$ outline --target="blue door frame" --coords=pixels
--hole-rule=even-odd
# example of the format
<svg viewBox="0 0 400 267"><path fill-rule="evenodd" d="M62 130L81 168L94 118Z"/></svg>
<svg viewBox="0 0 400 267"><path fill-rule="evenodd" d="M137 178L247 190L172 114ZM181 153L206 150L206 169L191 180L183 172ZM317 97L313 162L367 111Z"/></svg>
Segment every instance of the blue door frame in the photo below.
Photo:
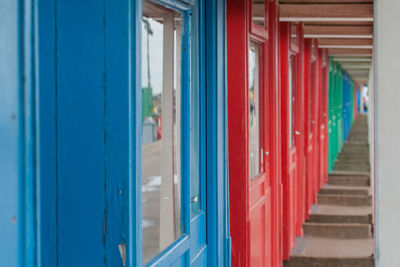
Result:
<svg viewBox="0 0 400 267"><path fill-rule="evenodd" d="M1 90L0 142L2 147L0 169L4 177L0 182L0 266L123 266L117 245L126 244L127 250L126 266L141 266L141 185L140 170L134 166L140 166L141 122L141 105L131 105L141 98L140 81L141 1L120 0L82 1L46 1L24 0L20 1L4 1L0 10L0 23L9 27L0 27L0 55L4 60L0 62L0 76L7 90ZM227 169L226 97L225 80L225 2L216 0L207 0L204 4L204 72L205 148L207 231L207 266L230 266L230 254ZM170 264L174 253L169 249L157 258ZM168 5L175 7L190 3L167 0ZM191 245L182 237L180 249L188 250Z"/></svg>

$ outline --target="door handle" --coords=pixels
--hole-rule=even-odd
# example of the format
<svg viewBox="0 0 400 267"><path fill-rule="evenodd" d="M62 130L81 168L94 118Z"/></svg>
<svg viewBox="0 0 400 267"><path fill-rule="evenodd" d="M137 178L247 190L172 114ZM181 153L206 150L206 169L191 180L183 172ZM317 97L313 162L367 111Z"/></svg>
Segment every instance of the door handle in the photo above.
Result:
<svg viewBox="0 0 400 267"><path fill-rule="evenodd" d="M195 196L191 198L191 202L193 203L197 203L199 201L199 197L197 196Z"/></svg>
<svg viewBox="0 0 400 267"><path fill-rule="evenodd" d="M297 135L300 135L300 132L299 131L295 131L296 136Z"/></svg>

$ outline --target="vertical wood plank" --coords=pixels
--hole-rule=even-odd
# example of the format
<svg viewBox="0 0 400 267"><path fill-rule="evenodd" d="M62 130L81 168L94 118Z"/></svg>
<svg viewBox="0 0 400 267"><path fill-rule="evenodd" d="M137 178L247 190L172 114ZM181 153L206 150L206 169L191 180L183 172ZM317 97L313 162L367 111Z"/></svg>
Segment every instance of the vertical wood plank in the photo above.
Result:
<svg viewBox="0 0 400 267"><path fill-rule="evenodd" d="M58 231L59 235L58 256L58 267L83 266L105 266L107 262L104 243L106 222L105 191L105 141L105 99L104 24L104 1L61 1L57 2L57 155L58 177Z"/></svg>
<svg viewBox="0 0 400 267"><path fill-rule="evenodd" d="M106 235L105 239L107 266L130 266L127 257L120 254L119 247L123 255L128 247L129 235L129 167L129 153L130 149L129 134L129 107L136 105L129 100L129 34L129 0L119 1L105 0L105 31L104 35L105 45L105 119L105 138L106 144L105 148L106 192L105 204L106 212Z"/></svg>
<svg viewBox="0 0 400 267"><path fill-rule="evenodd" d="M40 239L38 246L38 266L56 266L57 262L57 245L58 241L56 216L57 214L57 184L56 153L57 149L56 140L56 5L55 1L46 0L37 2L37 39L38 59L37 66L38 78L36 82L38 86L37 95L38 112L37 121L38 133L37 137L38 141L37 148L38 179L37 184L41 187L38 190L38 203L39 207L38 224L38 239Z"/></svg>
<svg viewBox="0 0 400 267"><path fill-rule="evenodd" d="M5 130L0 130L0 144L1 148L0 159L0 172L2 177L0 183L0 266L18 267L23 258L23 254L19 254L19 246L23 240L23 236L19 229L23 222L23 218L18 216L24 214L19 212L19 202L23 199L19 192L19 186L22 186L20 179L23 171L19 156L19 152L23 145L20 137L21 125L23 119L20 108L21 89L20 78L20 52L19 47L20 43L19 28L19 15L20 2L10 0L0 1L0 24L4 26L0 28L0 78L2 82L0 93L0 128Z"/></svg>

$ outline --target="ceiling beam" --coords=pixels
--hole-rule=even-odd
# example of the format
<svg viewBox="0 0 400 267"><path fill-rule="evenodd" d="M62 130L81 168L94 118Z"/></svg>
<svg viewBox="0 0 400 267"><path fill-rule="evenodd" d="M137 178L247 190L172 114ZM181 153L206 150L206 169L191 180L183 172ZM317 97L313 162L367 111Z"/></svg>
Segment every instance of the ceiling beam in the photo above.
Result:
<svg viewBox="0 0 400 267"><path fill-rule="evenodd" d="M344 62L349 62L362 63L360 62L370 63L372 62L372 58L371 57L367 57L357 56L359 57L351 56L353 57L345 56L335 56L334 55L333 60L341 63Z"/></svg>
<svg viewBox="0 0 400 267"><path fill-rule="evenodd" d="M280 4L280 21L289 21L294 19L297 21L304 21L327 20L334 21L336 20L341 21L345 20L354 21L373 21L373 4Z"/></svg>
<svg viewBox="0 0 400 267"><path fill-rule="evenodd" d="M350 70L369 70L371 66L369 65L351 65L343 64L341 65L343 69Z"/></svg>
<svg viewBox="0 0 400 267"><path fill-rule="evenodd" d="M331 48L333 49L328 49L328 53L331 55L341 55L350 54L352 55L357 54L368 55L372 55L372 49L353 49L349 48L345 49L337 49Z"/></svg>
<svg viewBox="0 0 400 267"><path fill-rule="evenodd" d="M308 26L309 25L331 26L371 26L373 25L373 21L352 21L346 20L348 21L325 21L321 22L321 21L308 22L304 22L304 25Z"/></svg>
<svg viewBox="0 0 400 267"><path fill-rule="evenodd" d="M339 46L337 45L356 46L372 46L373 44L372 39L350 39L342 38L338 39L334 38L323 38L318 40L318 44L321 45L328 45L332 46L334 45Z"/></svg>
<svg viewBox="0 0 400 267"><path fill-rule="evenodd" d="M358 45L360 46L354 45L320 45L319 48L337 49L371 49L374 47L371 45Z"/></svg>
<svg viewBox="0 0 400 267"><path fill-rule="evenodd" d="M347 35L352 36L371 36L372 39L373 30L373 26L338 26L316 25L305 25L304 28L304 34L307 35L330 35L335 36L333 35L343 36Z"/></svg>
<svg viewBox="0 0 400 267"><path fill-rule="evenodd" d="M369 3L373 3L373 0L279 0L279 3L282 4L358 4Z"/></svg>

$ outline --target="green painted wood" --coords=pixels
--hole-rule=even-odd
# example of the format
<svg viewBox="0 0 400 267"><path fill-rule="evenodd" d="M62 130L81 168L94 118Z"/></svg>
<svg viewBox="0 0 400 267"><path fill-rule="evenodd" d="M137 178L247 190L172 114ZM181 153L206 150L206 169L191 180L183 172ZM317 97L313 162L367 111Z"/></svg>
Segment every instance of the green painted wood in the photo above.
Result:
<svg viewBox="0 0 400 267"><path fill-rule="evenodd" d="M345 107L343 102L344 92L344 82L345 72L339 64L333 61L331 56L328 63L329 65L328 98L328 156L328 172L330 173L333 169L334 162L337 158L345 141L344 128L344 109ZM351 79L349 85L350 89L350 99L351 109L350 113L351 117L351 124L354 124L354 107L356 99L354 97L354 81Z"/></svg>

